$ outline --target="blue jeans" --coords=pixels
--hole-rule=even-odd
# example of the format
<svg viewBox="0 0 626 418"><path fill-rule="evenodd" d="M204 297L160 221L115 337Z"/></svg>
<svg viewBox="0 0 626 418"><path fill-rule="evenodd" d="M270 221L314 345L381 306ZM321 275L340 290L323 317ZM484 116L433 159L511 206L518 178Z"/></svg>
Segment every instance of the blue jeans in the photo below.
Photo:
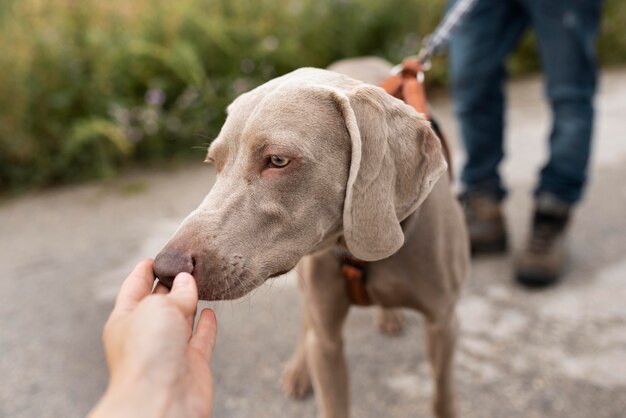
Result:
<svg viewBox="0 0 626 418"><path fill-rule="evenodd" d="M602 0L480 0L454 33L450 46L450 71L454 105L467 155L467 160L460 177L466 192L478 191L490 193L499 199L504 198L506 192L497 169L503 158L505 59L515 47L524 31L531 25L535 32L545 79L545 91L553 113L553 123L550 135L550 157L541 172L536 194L547 192L572 205L580 199L585 182L590 153L594 113L593 98L596 89L597 71L595 45L599 29Z"/></svg>

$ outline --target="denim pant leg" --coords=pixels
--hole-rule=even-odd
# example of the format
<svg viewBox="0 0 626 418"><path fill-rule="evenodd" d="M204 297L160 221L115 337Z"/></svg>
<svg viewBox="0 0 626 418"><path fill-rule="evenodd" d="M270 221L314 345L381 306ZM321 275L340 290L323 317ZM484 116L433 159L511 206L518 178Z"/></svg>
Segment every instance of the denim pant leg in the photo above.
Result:
<svg viewBox="0 0 626 418"><path fill-rule="evenodd" d="M595 46L599 28L602 2L598 0L524 0L527 4L532 24L537 35L546 87L546 91L553 113L553 124L550 136L550 155L548 161L541 171L540 180L535 192L537 195L546 192L555 196L565 202L572 204L580 199L586 180L588 163L590 155L593 121L594 117L593 98L596 88L597 70Z"/></svg>
<svg viewBox="0 0 626 418"><path fill-rule="evenodd" d="M528 15L517 0L478 0L474 9L469 13L453 35L450 45L450 70L453 102L467 156L461 175L461 180L466 191L477 191L489 193L501 200L506 194L498 172L498 167L504 156L503 145L504 111L505 58L516 45L528 24Z"/></svg>

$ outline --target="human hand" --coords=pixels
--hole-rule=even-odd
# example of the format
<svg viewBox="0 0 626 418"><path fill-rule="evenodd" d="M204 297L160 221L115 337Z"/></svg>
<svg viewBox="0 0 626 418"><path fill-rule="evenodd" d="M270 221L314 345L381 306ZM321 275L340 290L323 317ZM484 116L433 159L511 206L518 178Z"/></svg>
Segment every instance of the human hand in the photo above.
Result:
<svg viewBox="0 0 626 418"><path fill-rule="evenodd" d="M198 293L194 278L189 273L181 273L176 276L171 291L159 284L151 295L154 279L152 268L153 260L146 260L138 264L122 285L113 310L104 328L103 339L106 357L110 373L109 385L105 394L91 414L91 418L108 417L208 417L211 413L213 390L210 362L216 337L216 319L212 310L206 309L201 312L195 334L191 335L198 299Z"/></svg>

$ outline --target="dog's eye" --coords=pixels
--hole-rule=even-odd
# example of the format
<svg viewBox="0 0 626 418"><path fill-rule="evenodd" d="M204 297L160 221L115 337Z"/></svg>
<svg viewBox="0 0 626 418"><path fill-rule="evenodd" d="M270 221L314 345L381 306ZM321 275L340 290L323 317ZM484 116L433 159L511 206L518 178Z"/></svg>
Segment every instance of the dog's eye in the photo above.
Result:
<svg viewBox="0 0 626 418"><path fill-rule="evenodd" d="M290 161L290 159L280 156L276 155L272 155L269 159L269 166L273 168L282 168L288 165Z"/></svg>

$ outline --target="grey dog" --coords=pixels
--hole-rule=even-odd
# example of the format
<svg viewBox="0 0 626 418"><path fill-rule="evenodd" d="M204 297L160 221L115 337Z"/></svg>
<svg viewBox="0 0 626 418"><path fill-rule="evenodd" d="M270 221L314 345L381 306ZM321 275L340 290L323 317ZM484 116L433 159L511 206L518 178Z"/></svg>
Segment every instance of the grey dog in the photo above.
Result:
<svg viewBox="0 0 626 418"><path fill-rule="evenodd" d="M455 309L469 266L468 239L460 208L453 195L440 142L426 119L412 108L370 84L333 71L306 68L278 77L237 98L228 108L228 116L221 131L209 148L207 160L216 164L217 181L199 207L189 215L156 258L154 272L167 286L179 271L191 272L197 281L201 299L216 300L239 298L269 279L297 267L305 302L303 327L298 345L284 375L283 388L289 394L298 398L313 388L322 418L349 417L348 373L343 349L342 326L351 306L340 271L341 260L337 247L368 263L367 291L373 303L383 308L382 320L394 321L394 308L412 308L422 313L426 321L429 357L435 380L434 414L440 418L455 417L452 365L457 329ZM374 83L384 65L372 59L338 64L334 69Z"/></svg>

